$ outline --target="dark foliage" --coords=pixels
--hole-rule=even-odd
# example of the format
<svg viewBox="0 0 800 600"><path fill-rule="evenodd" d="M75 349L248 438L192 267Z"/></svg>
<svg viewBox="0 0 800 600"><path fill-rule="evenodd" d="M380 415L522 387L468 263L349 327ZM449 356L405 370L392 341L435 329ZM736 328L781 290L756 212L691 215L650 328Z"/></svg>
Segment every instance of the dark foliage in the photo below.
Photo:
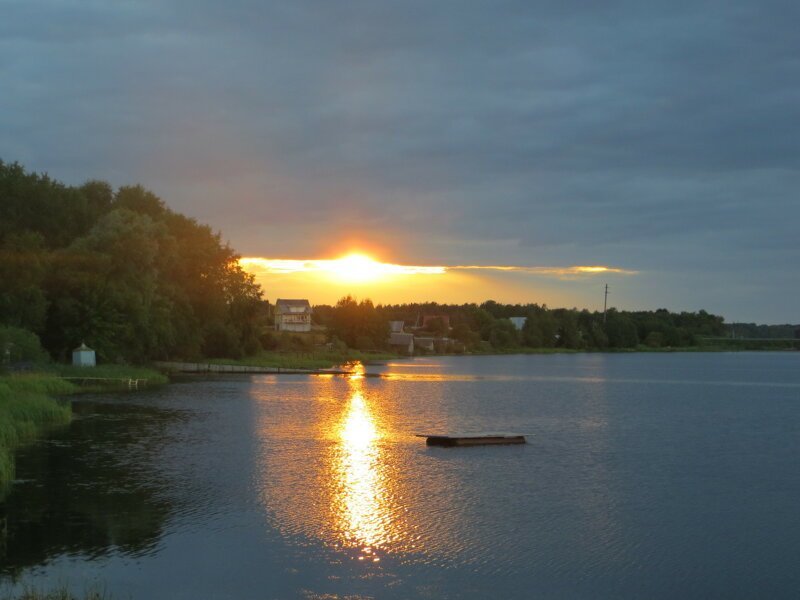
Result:
<svg viewBox="0 0 800 600"><path fill-rule="evenodd" d="M115 191L105 182L91 181L79 187L69 187L38 174L26 172L21 165L0 163L0 325L19 327L36 333L52 356L64 357L82 341L96 349L101 360L137 362L154 359L235 356L260 350L259 339L267 313L258 284L239 267L237 254L210 228L169 209L157 196L140 186L123 187Z"/></svg>
<svg viewBox="0 0 800 600"><path fill-rule="evenodd" d="M323 305L314 307L315 322L327 326L350 345L365 342L362 336L371 337L376 346L389 321L404 321L407 329L423 336L447 337L454 342L449 348L454 351L501 351L519 348L609 349L629 349L644 346L658 348L696 346L699 338L723 335L726 329L722 318L702 310L696 313L671 313L665 309L630 312L610 309L604 322L602 313L573 309L552 309L536 304L501 304L491 300L480 304L451 305L432 303L372 306L372 302L360 303L347 296L334 307ZM518 330L511 321L511 317L525 317L524 325ZM449 329L441 317L448 317ZM423 319L428 316L426 326L422 327ZM370 326L372 333L363 333Z"/></svg>

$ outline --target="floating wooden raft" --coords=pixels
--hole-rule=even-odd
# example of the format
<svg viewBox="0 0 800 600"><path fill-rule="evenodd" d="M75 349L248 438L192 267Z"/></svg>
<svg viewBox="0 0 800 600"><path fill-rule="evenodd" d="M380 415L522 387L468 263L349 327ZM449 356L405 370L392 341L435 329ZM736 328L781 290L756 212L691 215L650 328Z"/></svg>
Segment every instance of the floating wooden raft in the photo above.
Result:
<svg viewBox="0 0 800 600"><path fill-rule="evenodd" d="M525 435L512 434L488 433L490 434L453 434L447 435L433 434L418 434L417 437L425 437L427 446L443 446L447 447L460 446L491 445L526 444Z"/></svg>

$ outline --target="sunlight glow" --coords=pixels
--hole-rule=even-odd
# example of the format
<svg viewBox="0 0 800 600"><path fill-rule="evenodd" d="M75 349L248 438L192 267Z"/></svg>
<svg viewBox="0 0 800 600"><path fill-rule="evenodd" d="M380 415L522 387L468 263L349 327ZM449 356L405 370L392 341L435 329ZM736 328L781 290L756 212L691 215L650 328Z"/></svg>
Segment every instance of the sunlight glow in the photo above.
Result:
<svg viewBox="0 0 800 600"><path fill-rule="evenodd" d="M439 275L454 271L489 271L522 273L537 276L561 278L570 278L603 274L628 275L637 275L637 271L618 267L599 265L577 265L564 267L552 266L480 265L446 265L430 266L404 265L380 262L365 254L359 253L353 253L336 259L319 259L299 260L250 257L240 259L240 263L244 269L254 273L275 274L314 273L325 274L335 281L354 283L372 282L397 276L418 275Z"/></svg>
<svg viewBox="0 0 800 600"><path fill-rule="evenodd" d="M240 259L240 264L247 270L257 270L274 274L286 274L307 272L325 274L334 280L353 283L369 282L393 276L414 275L433 275L442 274L446 271L446 267L438 266L421 266L403 265L380 262L365 254L359 253L352 253L340 258L334 259L297 260L250 257Z"/></svg>
<svg viewBox="0 0 800 600"><path fill-rule="evenodd" d="M349 378L352 388L348 408L339 427L339 437L341 449L335 472L339 490L338 507L339 527L344 535L342 541L346 545L358 547L361 553L359 560L366 558L378 560L374 555L374 550L381 547L388 540L389 514L385 499L386 493L380 467L380 450L376 443L381 437L362 390L363 364L359 366Z"/></svg>

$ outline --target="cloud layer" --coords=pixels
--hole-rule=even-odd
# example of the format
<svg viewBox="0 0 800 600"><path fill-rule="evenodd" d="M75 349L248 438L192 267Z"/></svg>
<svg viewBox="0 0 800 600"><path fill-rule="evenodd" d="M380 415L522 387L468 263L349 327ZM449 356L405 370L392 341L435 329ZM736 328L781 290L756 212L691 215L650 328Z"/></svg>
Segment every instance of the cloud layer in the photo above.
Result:
<svg viewBox="0 0 800 600"><path fill-rule="evenodd" d="M707 309L737 319L798 322L800 182L800 68L799 5L794 2L390 2L137 1L125 2L5 1L0 29L0 156L76 184L92 176L120 184L142 181L175 207L218 227L245 256L329 256L349 247L373 248L397 264L468 265L619 265L648 274L620 283L615 299L621 307ZM575 289L575 304L590 301Z"/></svg>

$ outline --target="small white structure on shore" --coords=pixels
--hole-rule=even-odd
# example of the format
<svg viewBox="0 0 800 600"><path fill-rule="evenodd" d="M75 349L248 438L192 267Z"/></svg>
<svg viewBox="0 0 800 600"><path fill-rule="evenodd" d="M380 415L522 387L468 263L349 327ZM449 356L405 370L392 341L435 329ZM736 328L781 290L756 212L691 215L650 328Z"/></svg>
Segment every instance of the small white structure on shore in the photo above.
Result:
<svg viewBox="0 0 800 600"><path fill-rule="evenodd" d="M83 342L81 346L73 350L72 357L72 363L74 366L89 367L96 367L96 354L94 350L86 346Z"/></svg>
<svg viewBox="0 0 800 600"><path fill-rule="evenodd" d="M514 325L517 330L520 331L522 330L527 320L527 317L510 317L509 319Z"/></svg>

